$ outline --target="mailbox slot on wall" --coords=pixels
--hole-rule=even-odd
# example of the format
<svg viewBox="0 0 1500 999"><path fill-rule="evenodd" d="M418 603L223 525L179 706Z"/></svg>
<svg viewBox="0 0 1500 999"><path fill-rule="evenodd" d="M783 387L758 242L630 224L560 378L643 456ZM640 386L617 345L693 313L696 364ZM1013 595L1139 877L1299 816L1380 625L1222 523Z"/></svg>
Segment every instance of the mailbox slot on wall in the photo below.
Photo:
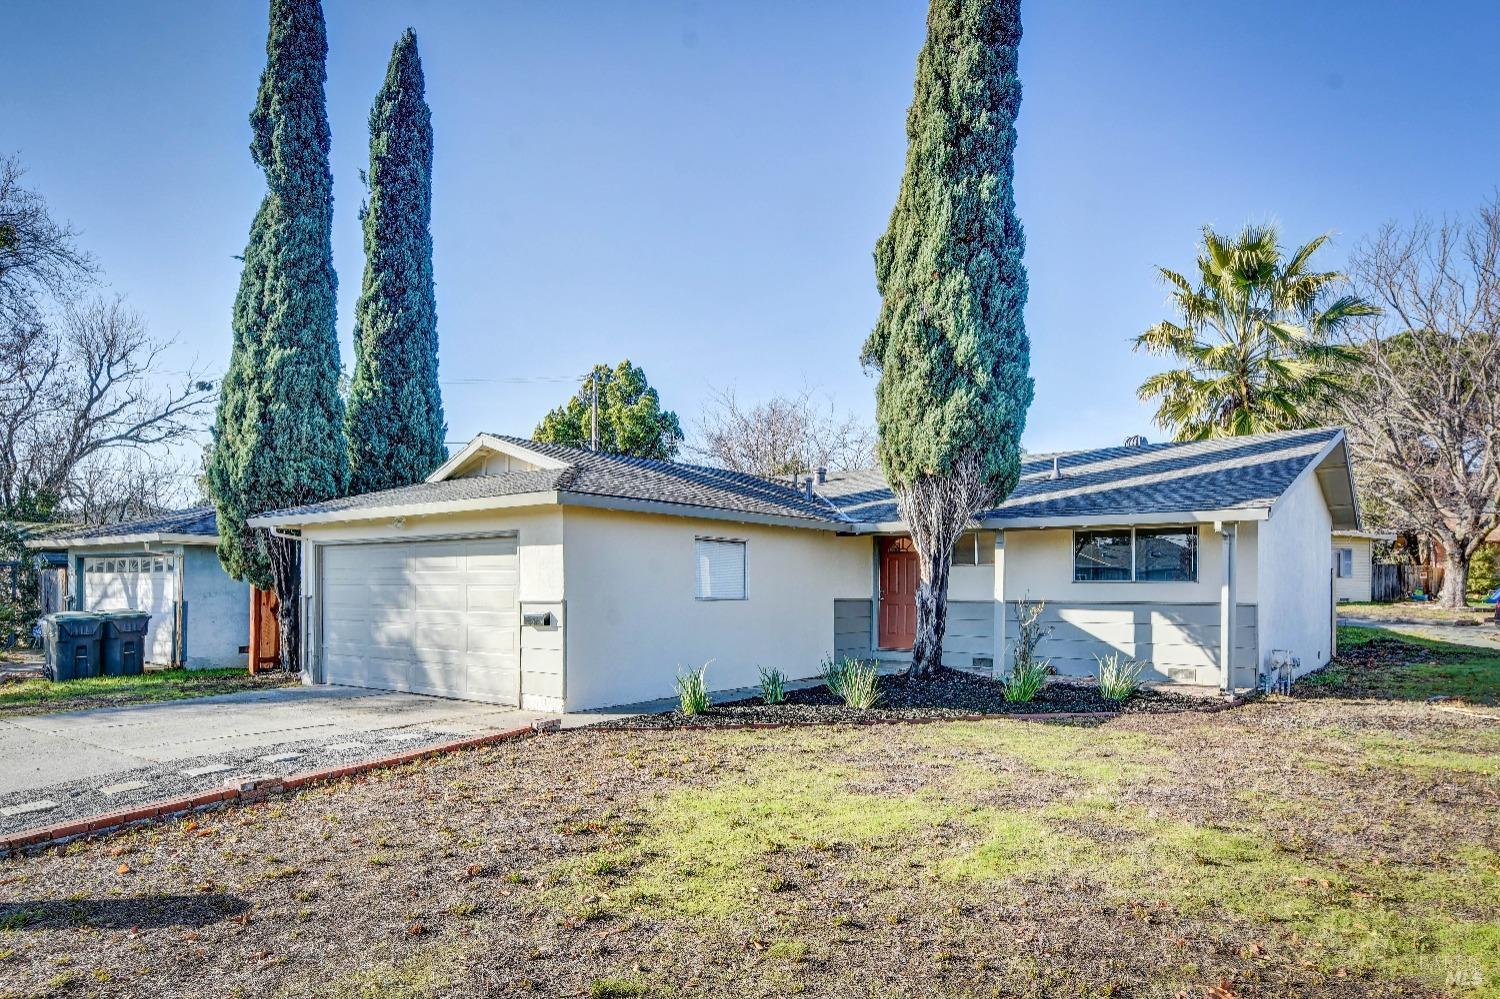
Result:
<svg viewBox="0 0 1500 999"><path fill-rule="evenodd" d="M522 624L529 627L551 627L554 623L554 618L550 612L541 612L537 613L528 613L522 615Z"/></svg>

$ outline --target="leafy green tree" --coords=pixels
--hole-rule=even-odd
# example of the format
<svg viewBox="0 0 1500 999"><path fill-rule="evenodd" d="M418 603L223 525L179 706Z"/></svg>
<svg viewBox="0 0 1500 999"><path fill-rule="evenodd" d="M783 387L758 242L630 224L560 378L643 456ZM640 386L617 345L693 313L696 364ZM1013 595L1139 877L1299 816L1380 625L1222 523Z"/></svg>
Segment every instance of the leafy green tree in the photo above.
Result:
<svg viewBox="0 0 1500 999"><path fill-rule="evenodd" d="M1359 317L1377 314L1378 308L1354 294L1332 294L1345 278L1337 272L1311 270L1310 259L1328 238L1321 235L1284 258L1275 226L1248 226L1232 239L1205 227L1197 261L1198 279L1196 286L1180 272L1159 268L1180 319L1161 321L1136 338L1134 348L1179 362L1183 366L1151 376L1137 390L1142 401L1157 400L1156 423L1184 441L1309 427L1320 423L1359 355L1331 339Z"/></svg>
<svg viewBox="0 0 1500 999"><path fill-rule="evenodd" d="M359 493L418 483L446 459L444 414L437 377L438 345L430 227L433 138L416 35L408 28L394 46L386 77L370 113L369 199L362 212L366 261L354 332L355 365L348 398L348 437L351 492Z"/></svg>
<svg viewBox="0 0 1500 999"><path fill-rule="evenodd" d="M594 394L597 390L598 448L604 452L660 460L672 460L677 454L683 435L677 415L661 408L658 392L650 387L643 369L625 360L612 370L605 364L596 365L590 377L583 380L579 391L565 403L547 413L531 436L538 441L585 448L591 446L594 424Z"/></svg>
<svg viewBox="0 0 1500 999"><path fill-rule="evenodd" d="M299 669L299 543L248 527L247 519L258 512L326 499L344 493L348 480L343 404L338 389L340 367L335 322L336 278L331 261L332 181L328 158L330 136L324 97L326 30L319 0L271 0L266 64L251 119L253 161L265 171L268 189L252 223L232 319L232 354L224 380L205 477L219 517L219 556L227 571L262 588L274 588L279 598L283 667Z"/></svg>
<svg viewBox="0 0 1500 999"><path fill-rule="evenodd" d="M973 516L1002 500L1020 477L1020 440L1033 391L1023 313L1027 292L1022 229L1013 204L1013 156L1021 88L1017 73L1017 51L1022 29L1016 0L932 0L906 127L909 142L904 177L888 228L875 247L877 285L883 303L861 359L881 372L877 395L878 456L919 556L916 634L910 671L920 677L940 665L953 546Z"/></svg>

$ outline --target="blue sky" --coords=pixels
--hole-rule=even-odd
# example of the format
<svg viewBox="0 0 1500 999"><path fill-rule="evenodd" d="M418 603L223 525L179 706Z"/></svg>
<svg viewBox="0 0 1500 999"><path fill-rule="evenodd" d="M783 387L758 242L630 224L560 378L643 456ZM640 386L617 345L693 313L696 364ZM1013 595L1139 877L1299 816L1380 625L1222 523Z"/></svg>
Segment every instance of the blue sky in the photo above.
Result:
<svg viewBox="0 0 1500 999"><path fill-rule="evenodd" d="M874 381L856 360L877 308L870 254L898 190L905 145L902 127L926 10L921 2L655 2L485 3L327 0L340 331L345 365L362 264L358 172L367 159L366 117L394 41L408 24L418 32L436 133L434 228L443 389L452 440L483 430L526 433L595 360L633 359L690 428L713 388L733 388L746 400L810 386L863 416L872 414ZM1153 266L1189 267L1198 227L1277 221L1290 242L1332 231L1328 266L1386 219L1469 210L1494 191L1500 162L1500 92L1492 78L1500 6L1475 3L1117 3L1033 0L1026 5L1016 185L1031 284L1027 317L1037 389L1025 443L1038 450L1111 444L1136 431L1160 438L1133 389L1155 364L1130 352L1129 338L1165 314ZM217 376L227 361L237 262L263 183L247 152L249 110L264 57L265 4L251 1L131 4L15 0L0 39L0 149L19 152L55 211L84 230L83 241L158 334L176 337L173 371L197 361Z"/></svg>

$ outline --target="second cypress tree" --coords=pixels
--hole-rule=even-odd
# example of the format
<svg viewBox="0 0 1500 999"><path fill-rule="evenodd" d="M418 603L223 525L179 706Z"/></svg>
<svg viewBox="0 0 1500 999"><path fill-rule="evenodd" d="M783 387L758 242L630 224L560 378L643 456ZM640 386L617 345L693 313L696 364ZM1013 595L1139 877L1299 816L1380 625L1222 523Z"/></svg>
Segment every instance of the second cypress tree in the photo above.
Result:
<svg viewBox="0 0 1500 999"><path fill-rule="evenodd" d="M355 366L349 394L347 420L351 492L359 493L411 484L420 481L446 458L444 417L437 377L437 333L430 224L433 135L416 35L408 28L395 45L385 79L370 113L369 199L362 212L366 260L354 334Z"/></svg>

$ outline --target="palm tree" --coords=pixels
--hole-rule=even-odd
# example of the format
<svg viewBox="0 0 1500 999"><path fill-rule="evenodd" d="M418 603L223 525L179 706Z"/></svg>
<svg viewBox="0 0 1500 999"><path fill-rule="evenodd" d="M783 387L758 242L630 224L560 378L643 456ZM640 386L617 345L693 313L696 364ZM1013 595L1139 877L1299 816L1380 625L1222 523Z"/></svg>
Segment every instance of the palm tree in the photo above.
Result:
<svg viewBox="0 0 1500 999"><path fill-rule="evenodd" d="M1313 426L1360 356L1351 348L1331 342L1334 335L1356 318L1377 314L1380 309L1355 294L1332 294L1344 278L1340 273L1310 270L1309 259L1329 238L1319 235L1284 259L1275 226L1248 226L1232 239L1205 227L1197 264L1200 282L1195 288L1185 276L1166 268L1159 268L1181 320L1159 322L1135 339L1135 349L1178 360L1184 366L1149 377L1137 391L1143 401L1158 400L1155 422L1184 441Z"/></svg>

